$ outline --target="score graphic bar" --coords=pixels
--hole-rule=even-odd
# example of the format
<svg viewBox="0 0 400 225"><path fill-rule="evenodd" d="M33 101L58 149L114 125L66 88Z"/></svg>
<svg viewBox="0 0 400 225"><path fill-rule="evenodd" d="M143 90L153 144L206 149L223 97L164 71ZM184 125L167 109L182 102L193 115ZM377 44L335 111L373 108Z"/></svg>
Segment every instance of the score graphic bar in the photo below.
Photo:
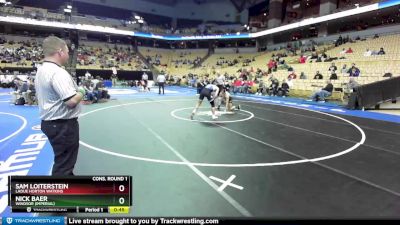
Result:
<svg viewBox="0 0 400 225"><path fill-rule="evenodd" d="M132 191L131 184L132 180L131 176L75 176L71 177L29 176L9 176L9 204L13 212L76 212L109 213L109 207L128 207L132 205Z"/></svg>

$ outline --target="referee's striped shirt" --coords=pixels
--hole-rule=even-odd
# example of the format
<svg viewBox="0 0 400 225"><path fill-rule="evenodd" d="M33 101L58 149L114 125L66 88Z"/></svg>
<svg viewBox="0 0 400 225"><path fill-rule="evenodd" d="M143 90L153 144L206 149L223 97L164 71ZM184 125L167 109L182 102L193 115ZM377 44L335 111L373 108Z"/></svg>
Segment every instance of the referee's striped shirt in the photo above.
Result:
<svg viewBox="0 0 400 225"><path fill-rule="evenodd" d="M46 61L38 68L37 72L35 82L36 93L38 101L39 110L41 119L46 121L50 120L65 119L69 119L76 118L80 115L81 108L79 104L73 108L68 107L64 102L68 100L74 96L77 92L77 86L75 82L67 71L55 63Z"/></svg>
<svg viewBox="0 0 400 225"><path fill-rule="evenodd" d="M157 82L162 83L164 83L166 80L165 75L161 74L157 76Z"/></svg>
<svg viewBox="0 0 400 225"><path fill-rule="evenodd" d="M225 76L223 75L221 75L217 77L216 80L217 84L220 85L224 85L225 83Z"/></svg>

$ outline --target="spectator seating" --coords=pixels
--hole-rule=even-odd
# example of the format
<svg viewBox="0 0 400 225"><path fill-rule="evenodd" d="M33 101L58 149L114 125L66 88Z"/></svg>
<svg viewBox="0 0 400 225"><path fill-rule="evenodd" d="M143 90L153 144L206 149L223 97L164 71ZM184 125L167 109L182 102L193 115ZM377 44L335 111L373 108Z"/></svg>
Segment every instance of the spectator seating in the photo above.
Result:
<svg viewBox="0 0 400 225"><path fill-rule="evenodd" d="M99 42L86 42L81 43L78 49L77 62L77 69L106 69L108 70L114 66L121 70L144 70L145 65L139 58L133 50L132 46L119 44L114 44Z"/></svg>

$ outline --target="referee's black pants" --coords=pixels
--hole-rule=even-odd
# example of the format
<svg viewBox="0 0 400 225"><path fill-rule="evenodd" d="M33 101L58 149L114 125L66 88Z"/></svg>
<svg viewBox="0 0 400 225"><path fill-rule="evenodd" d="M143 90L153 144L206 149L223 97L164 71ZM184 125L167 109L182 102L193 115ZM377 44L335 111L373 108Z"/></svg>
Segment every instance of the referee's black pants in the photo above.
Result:
<svg viewBox="0 0 400 225"><path fill-rule="evenodd" d="M219 92L218 90L217 96L219 96L219 95L222 91L224 89L224 85L217 85L218 89L219 87Z"/></svg>
<svg viewBox="0 0 400 225"><path fill-rule="evenodd" d="M158 83L159 89L159 94L161 94L161 88L162 90L162 94L164 94L164 87L165 83L164 82L160 82Z"/></svg>
<svg viewBox="0 0 400 225"><path fill-rule="evenodd" d="M73 172L77 160L79 145L79 124L76 117L75 119L44 121L41 122L41 129L48 138L51 145L53 149L54 155L54 163L52 171L52 176L63 175L74 175Z"/></svg>

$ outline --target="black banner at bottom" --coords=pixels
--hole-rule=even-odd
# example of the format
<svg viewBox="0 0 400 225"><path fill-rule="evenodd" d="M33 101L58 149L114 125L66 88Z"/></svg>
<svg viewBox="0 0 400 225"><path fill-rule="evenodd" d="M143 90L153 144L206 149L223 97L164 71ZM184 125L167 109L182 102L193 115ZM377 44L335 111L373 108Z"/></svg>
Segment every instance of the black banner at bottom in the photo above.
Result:
<svg viewBox="0 0 400 225"><path fill-rule="evenodd" d="M400 220L323 220L267 220L263 219L227 218L181 218L177 217L173 218L169 217L155 217L151 218L127 217L45 217L39 216L37 217L3 217L0 221L0 225L79 225L147 225L172 225L170 224L179 225L233 225L237 224L244 225L314 225L347 224L377 224L381 225L390 224L400 224Z"/></svg>
<svg viewBox="0 0 400 225"><path fill-rule="evenodd" d="M309 225L342 224L352 224L356 223L369 224L400 224L400 218L397 220L328 220L330 219L322 220L270 220L266 219L226 218L191 218L169 217L154 217L150 218L128 217L106 217L108 218L100 217L67 217L66 221L67 225L89 224L98 225L168 225L172 224L177 225L212 225L216 224L221 225L233 225L237 224L246 225Z"/></svg>

